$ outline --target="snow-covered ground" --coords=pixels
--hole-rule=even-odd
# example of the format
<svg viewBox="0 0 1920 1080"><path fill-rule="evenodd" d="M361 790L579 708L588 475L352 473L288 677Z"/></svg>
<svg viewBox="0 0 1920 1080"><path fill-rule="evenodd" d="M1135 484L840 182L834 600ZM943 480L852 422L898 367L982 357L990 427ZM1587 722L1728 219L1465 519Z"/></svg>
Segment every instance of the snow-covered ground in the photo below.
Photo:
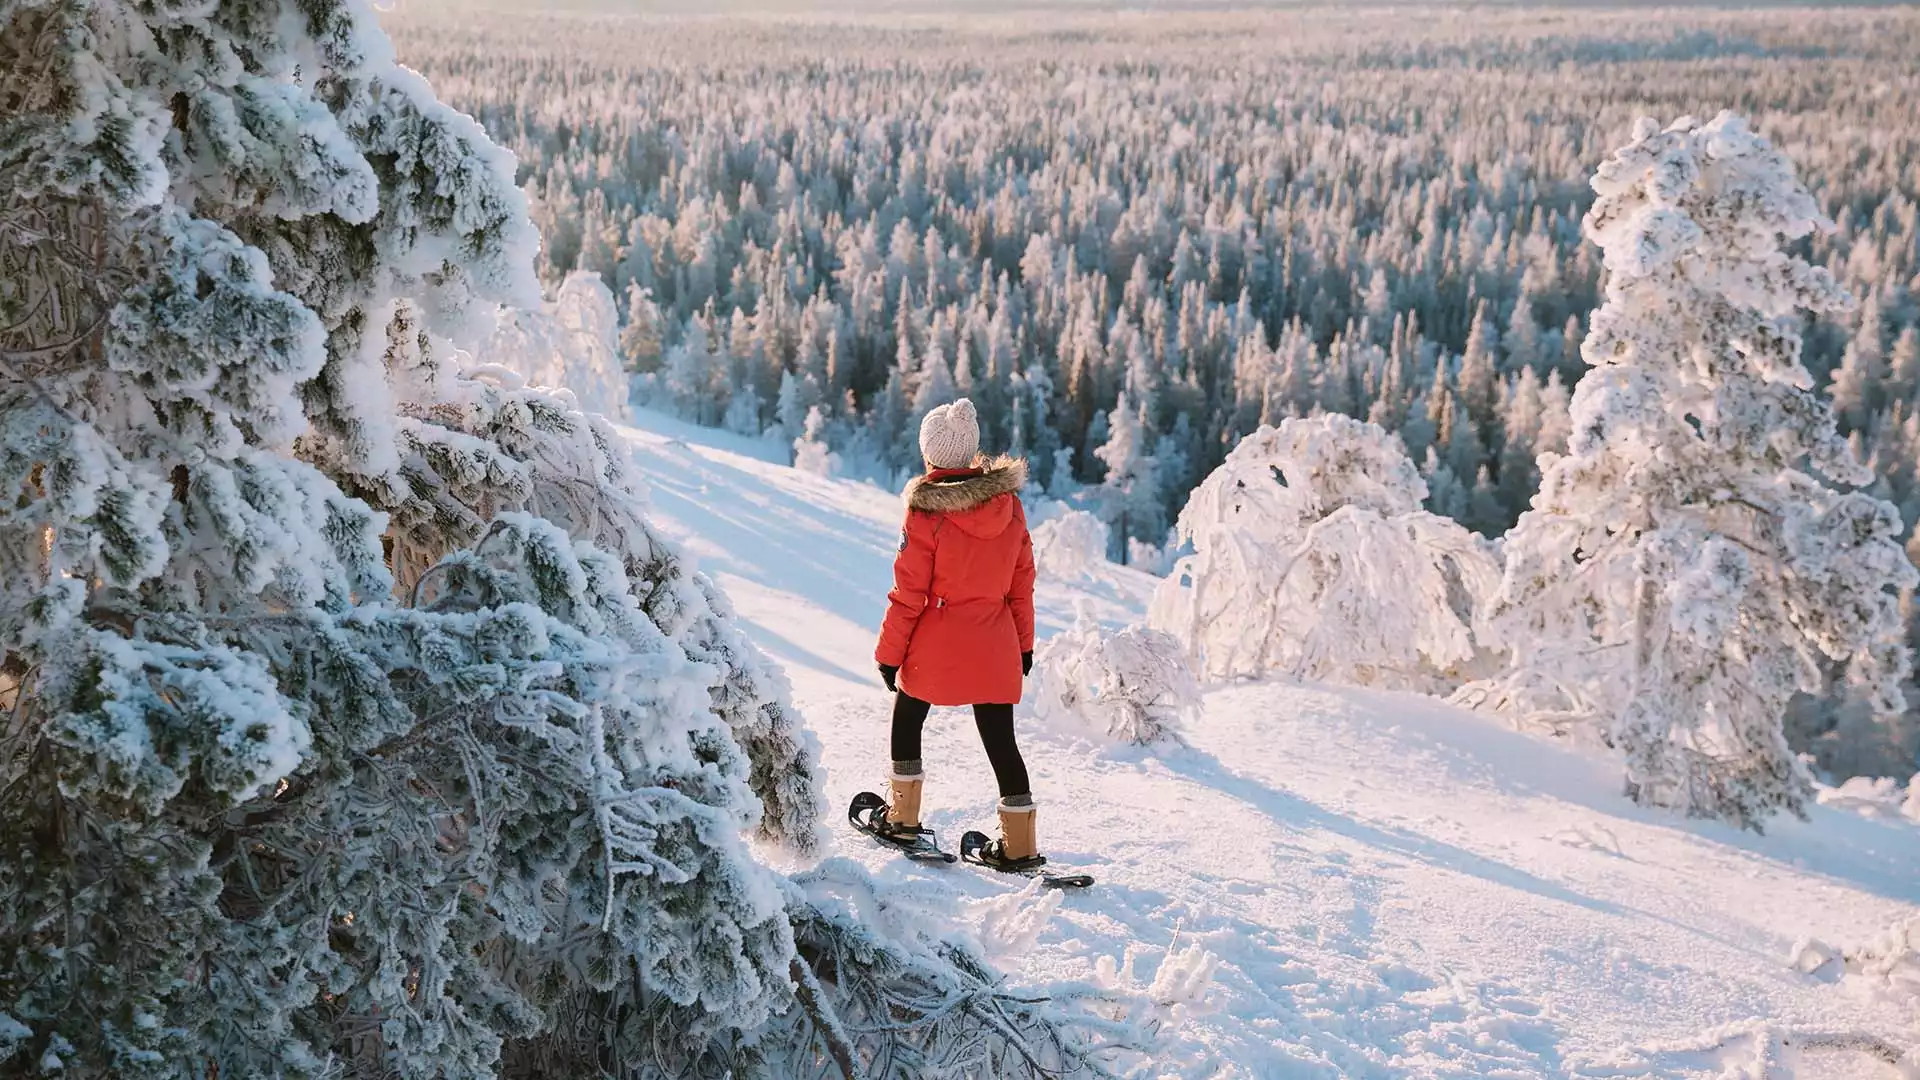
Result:
<svg viewBox="0 0 1920 1080"><path fill-rule="evenodd" d="M830 852L866 863L885 881L917 879L943 890L1005 969L1022 982L1103 981L1150 990L1166 1002L1166 1055L1155 1072L1176 1077L1871 1077L1903 1075L1876 1055L1806 1037L1864 1032L1903 1047L1920 1042L1920 1010L1792 967L1795 941L1867 942L1920 910L1920 827L1820 805L1808 823L1778 819L1764 838L1638 810L1619 796L1616 767L1428 698L1331 686L1248 683L1213 690L1184 750L1121 750L1024 716L1020 733L1039 801L1041 842L1053 859L1099 877L1090 891L1040 896L974 868L912 865L842 827ZM901 522L898 498L871 485L811 477L771 461L778 449L643 413L631 431L661 526L684 538L794 684L796 701L821 739L834 803L885 782L889 701L870 660ZM944 710L927 729L927 820L951 847L965 828L992 829L993 779L967 716ZM1069 627L1078 600L1114 626L1139 617L1154 579L1113 566L1094 581L1040 583L1041 635Z"/></svg>

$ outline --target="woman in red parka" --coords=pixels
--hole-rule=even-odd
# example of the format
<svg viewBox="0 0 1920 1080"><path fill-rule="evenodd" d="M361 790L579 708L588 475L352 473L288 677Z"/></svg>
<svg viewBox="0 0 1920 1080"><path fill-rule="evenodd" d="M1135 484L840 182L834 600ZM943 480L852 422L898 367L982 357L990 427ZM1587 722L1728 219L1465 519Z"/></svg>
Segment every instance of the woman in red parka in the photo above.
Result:
<svg viewBox="0 0 1920 1080"><path fill-rule="evenodd" d="M907 511L886 614L875 656L887 688L896 692L891 734L893 770L884 821L888 830L905 837L920 833L921 733L931 705L971 705L1001 793L999 812L1002 835L981 853L990 864L1021 868L1044 863L1037 850L1030 782L1013 734L1013 711L1031 667L1034 633L1032 543L1017 493L1027 480L1024 460L980 456L976 411L968 399L929 411L922 424L918 443L929 471L909 483L904 494Z"/></svg>

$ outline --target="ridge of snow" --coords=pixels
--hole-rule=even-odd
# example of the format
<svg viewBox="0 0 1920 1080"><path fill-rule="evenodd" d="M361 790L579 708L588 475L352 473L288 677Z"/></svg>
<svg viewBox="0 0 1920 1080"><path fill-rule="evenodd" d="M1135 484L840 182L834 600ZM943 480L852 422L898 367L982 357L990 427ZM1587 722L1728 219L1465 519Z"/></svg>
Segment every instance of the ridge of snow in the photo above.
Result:
<svg viewBox="0 0 1920 1080"><path fill-rule="evenodd" d="M1158 1001L1165 1047L1140 1074L1164 1077L1890 1077L1906 1075L1883 1051L1920 1044L1914 1002L1857 996L1793 965L1800 942L1871 940L1920 912L1920 828L1905 820L1863 816L1846 806L1812 806L1809 822L1777 818L1763 837L1637 808L1618 792L1618 765L1424 696L1314 684L1244 683L1211 688L1184 748L1118 748L1021 711L1018 731L1034 782L1042 846L1057 863L1093 872L1099 884L1073 895L1020 896L1022 884L967 868L914 865L835 827L826 853L856 859L885 880L943 884L1014 981L1125 986ZM785 448L639 412L629 429L662 528L679 538L729 595L752 636L789 671L798 705L822 741L832 804L885 781L889 701L870 659L899 532L899 498L870 484L814 476L783 466ZM959 710L939 710L927 727L925 819L951 848L967 828L992 830L993 778L972 726ZM1077 603L1113 628L1141 620L1156 578L1110 565L1089 580L1041 582L1035 603L1042 637L1071 627Z"/></svg>

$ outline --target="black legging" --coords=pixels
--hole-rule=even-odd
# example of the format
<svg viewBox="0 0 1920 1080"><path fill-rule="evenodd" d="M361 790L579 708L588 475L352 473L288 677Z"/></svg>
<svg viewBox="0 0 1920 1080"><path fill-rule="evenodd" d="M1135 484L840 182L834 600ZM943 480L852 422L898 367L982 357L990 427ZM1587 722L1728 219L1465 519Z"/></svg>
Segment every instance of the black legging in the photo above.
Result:
<svg viewBox="0 0 1920 1080"><path fill-rule="evenodd" d="M1013 725L1013 706L1009 704L979 704L973 706L977 728L995 774L1002 797L1031 794L1029 777L1015 740ZM917 761L921 758L922 728L931 708L930 704L901 692L897 694L892 719L891 742L892 757L896 762Z"/></svg>

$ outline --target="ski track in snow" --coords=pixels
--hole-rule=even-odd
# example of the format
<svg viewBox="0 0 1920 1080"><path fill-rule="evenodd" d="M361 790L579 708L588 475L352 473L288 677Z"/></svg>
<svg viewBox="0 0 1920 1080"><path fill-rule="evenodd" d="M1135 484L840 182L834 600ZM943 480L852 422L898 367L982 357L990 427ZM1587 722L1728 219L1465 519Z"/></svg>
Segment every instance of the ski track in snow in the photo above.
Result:
<svg viewBox="0 0 1920 1080"><path fill-rule="evenodd" d="M1034 779L1042 847L1058 865L1093 872L1099 883L1082 893L1020 895L1020 883L970 868L911 865L838 824L840 810L857 790L885 790L889 701L870 660L901 524L898 498L869 484L821 479L775 464L780 448L642 413L631 433L660 525L681 538L728 594L754 636L791 674L797 704L821 739L829 777L831 854L856 858L887 881L944 881L998 964L1025 984L1098 979L1096 964L1133 954L1132 981L1144 990L1166 964L1200 964L1195 945L1219 958L1212 980L1195 991L1190 969L1170 970L1165 1050L1144 1074L1173 1077L1896 1077L1895 1067L1858 1052L1767 1049L1765 1031L1859 1031L1913 1046L1917 1013L1795 972L1787 957L1796 938L1859 942L1875 936L1920 904L1920 828L1815 806L1810 823L1778 819L1762 837L1637 809L1620 796L1615 766L1426 697L1333 686L1251 683L1212 689L1186 748L1139 751L1021 716L1020 738ZM993 778L966 713L940 709L927 727L926 819L950 850L968 827L992 832ZM1041 636L1070 626L1077 600L1115 627L1139 618L1155 579L1114 566L1097 581L1040 583L1037 599Z"/></svg>

